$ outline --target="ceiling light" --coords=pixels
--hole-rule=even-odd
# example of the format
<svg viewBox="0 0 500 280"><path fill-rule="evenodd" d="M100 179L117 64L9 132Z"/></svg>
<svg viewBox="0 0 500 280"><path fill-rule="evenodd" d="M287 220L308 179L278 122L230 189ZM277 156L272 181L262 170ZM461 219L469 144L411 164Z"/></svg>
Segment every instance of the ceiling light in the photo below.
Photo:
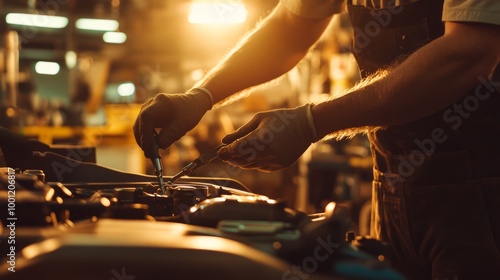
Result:
<svg viewBox="0 0 500 280"><path fill-rule="evenodd" d="M58 29L66 27L68 23L68 18L59 16L40 15L36 14L12 13L6 14L6 22L9 24L15 25L32 26L46 28L53 28Z"/></svg>
<svg viewBox="0 0 500 280"><path fill-rule="evenodd" d="M72 51L67 51L65 54L65 60L66 66L70 69L72 69L77 65L78 59L76 52Z"/></svg>
<svg viewBox="0 0 500 280"><path fill-rule="evenodd" d="M202 79L205 75L205 70L201 69L196 69L192 71L190 76L193 81L198 81Z"/></svg>
<svg viewBox="0 0 500 280"><path fill-rule="evenodd" d="M220 1L208 1L196 0L191 3L189 16L188 21L195 24L232 24L241 23L245 21L247 16L247 11L245 5L240 1L232 1L231 3Z"/></svg>
<svg viewBox="0 0 500 280"><path fill-rule="evenodd" d="M117 89L118 94L123 97L130 96L134 94L135 92L135 85L131 82L127 82L120 84Z"/></svg>
<svg viewBox="0 0 500 280"><path fill-rule="evenodd" d="M105 32L103 35L103 41L107 43L120 44L121 44L125 42L127 38L127 36L125 33L121 32Z"/></svg>
<svg viewBox="0 0 500 280"><path fill-rule="evenodd" d="M55 75L59 72L60 68L59 64L55 62L39 61L35 64L35 69L36 73L46 75Z"/></svg>
<svg viewBox="0 0 500 280"><path fill-rule="evenodd" d="M109 19L95 19L85 18L81 18L76 21L76 26L77 28L82 30L101 31L114 31L118 29L119 25L118 21Z"/></svg>

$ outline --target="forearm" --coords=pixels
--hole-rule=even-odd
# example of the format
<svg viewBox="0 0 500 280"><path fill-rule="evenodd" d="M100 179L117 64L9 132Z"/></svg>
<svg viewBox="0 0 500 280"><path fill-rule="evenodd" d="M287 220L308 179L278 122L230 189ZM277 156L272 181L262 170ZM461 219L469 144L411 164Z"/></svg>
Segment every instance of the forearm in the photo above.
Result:
<svg viewBox="0 0 500 280"><path fill-rule="evenodd" d="M242 40L238 46L220 63L209 72L196 86L207 88L213 95L214 103L221 101L233 94L253 86L264 83L280 76L294 67L305 55L313 44L317 41L329 22L329 18L314 20L300 18L291 14L279 5L269 16L260 23L258 27Z"/></svg>
<svg viewBox="0 0 500 280"><path fill-rule="evenodd" d="M472 25L452 24L446 23L446 34L417 51L404 62L390 71L388 75L358 90L339 98L316 105L313 109L313 117L318 136L322 137L326 134L353 127L394 125L412 121L426 116L446 107L464 95L466 91L478 83L478 77L489 77L500 59L500 49L498 37L498 27Z"/></svg>

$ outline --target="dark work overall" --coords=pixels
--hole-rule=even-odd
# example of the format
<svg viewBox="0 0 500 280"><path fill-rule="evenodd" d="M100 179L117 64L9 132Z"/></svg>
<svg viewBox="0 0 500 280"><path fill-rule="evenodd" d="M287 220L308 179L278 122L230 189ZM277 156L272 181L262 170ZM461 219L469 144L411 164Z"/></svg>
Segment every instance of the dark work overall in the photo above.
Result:
<svg viewBox="0 0 500 280"><path fill-rule="evenodd" d="M500 279L500 76L498 68L491 82L484 77L478 77L478 85L462 98L443 110L420 120L402 125L392 126L369 135L374 163L374 173L372 210L372 235L388 242L393 248L395 266L413 279ZM422 0L396 7L376 10L366 7L347 5L354 30L353 52L358 62L363 78L379 69L392 66L404 60L409 54L443 34L444 26L441 20L443 0ZM442 81L449 84L454 81Z"/></svg>

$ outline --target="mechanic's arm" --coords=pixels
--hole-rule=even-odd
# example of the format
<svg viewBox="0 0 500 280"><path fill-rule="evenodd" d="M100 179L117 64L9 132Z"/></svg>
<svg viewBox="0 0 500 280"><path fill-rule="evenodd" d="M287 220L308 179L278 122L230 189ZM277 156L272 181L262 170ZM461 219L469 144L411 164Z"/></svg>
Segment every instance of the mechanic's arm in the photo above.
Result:
<svg viewBox="0 0 500 280"><path fill-rule="evenodd" d="M445 27L445 34L417 51L401 64L389 72L386 77L342 97L318 104L311 109L317 134L320 138L330 133L353 127L370 126L384 126L404 123L424 117L446 107L456 101L478 82L478 77L489 78L500 60L500 26L486 24L470 23L446 22Z"/></svg>
<svg viewBox="0 0 500 280"><path fill-rule="evenodd" d="M195 87L203 87L209 90L213 95L214 103L221 101L233 94L243 90L269 81L282 75L294 67L307 53L309 49L319 38L332 18L314 19L308 19L294 15L280 4L274 10L258 27L240 42L239 46L232 51L228 56L199 82Z"/></svg>

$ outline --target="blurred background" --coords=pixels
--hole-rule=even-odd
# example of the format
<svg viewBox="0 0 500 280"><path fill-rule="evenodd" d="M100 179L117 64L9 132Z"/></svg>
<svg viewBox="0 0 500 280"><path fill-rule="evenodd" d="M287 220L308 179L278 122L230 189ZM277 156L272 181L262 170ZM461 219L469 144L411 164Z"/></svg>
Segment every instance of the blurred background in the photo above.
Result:
<svg viewBox="0 0 500 280"><path fill-rule="evenodd" d="M91 145L95 147L98 164L128 172L154 174L150 164L134 141L131 128L142 103L159 92L181 93L188 89L225 55L235 43L277 4L278 0L6 0L0 0L0 90L1 108L0 125L50 145ZM199 126L167 150L161 151L165 175L173 175L185 164L203 152L217 145L222 137L250 119L255 112L283 107L292 107L308 102L316 102L339 95L358 80L358 69L350 51L351 31L348 17L338 14L318 43L297 67L265 87L258 88L246 98L210 112L204 117ZM287 169L272 173L239 170L217 161L196 171L194 176L229 177L240 181L255 192L286 200L293 207L309 212L321 211L329 200L350 202L363 212L370 197L371 163L368 143L363 135L351 139L317 143L295 164Z"/></svg>

